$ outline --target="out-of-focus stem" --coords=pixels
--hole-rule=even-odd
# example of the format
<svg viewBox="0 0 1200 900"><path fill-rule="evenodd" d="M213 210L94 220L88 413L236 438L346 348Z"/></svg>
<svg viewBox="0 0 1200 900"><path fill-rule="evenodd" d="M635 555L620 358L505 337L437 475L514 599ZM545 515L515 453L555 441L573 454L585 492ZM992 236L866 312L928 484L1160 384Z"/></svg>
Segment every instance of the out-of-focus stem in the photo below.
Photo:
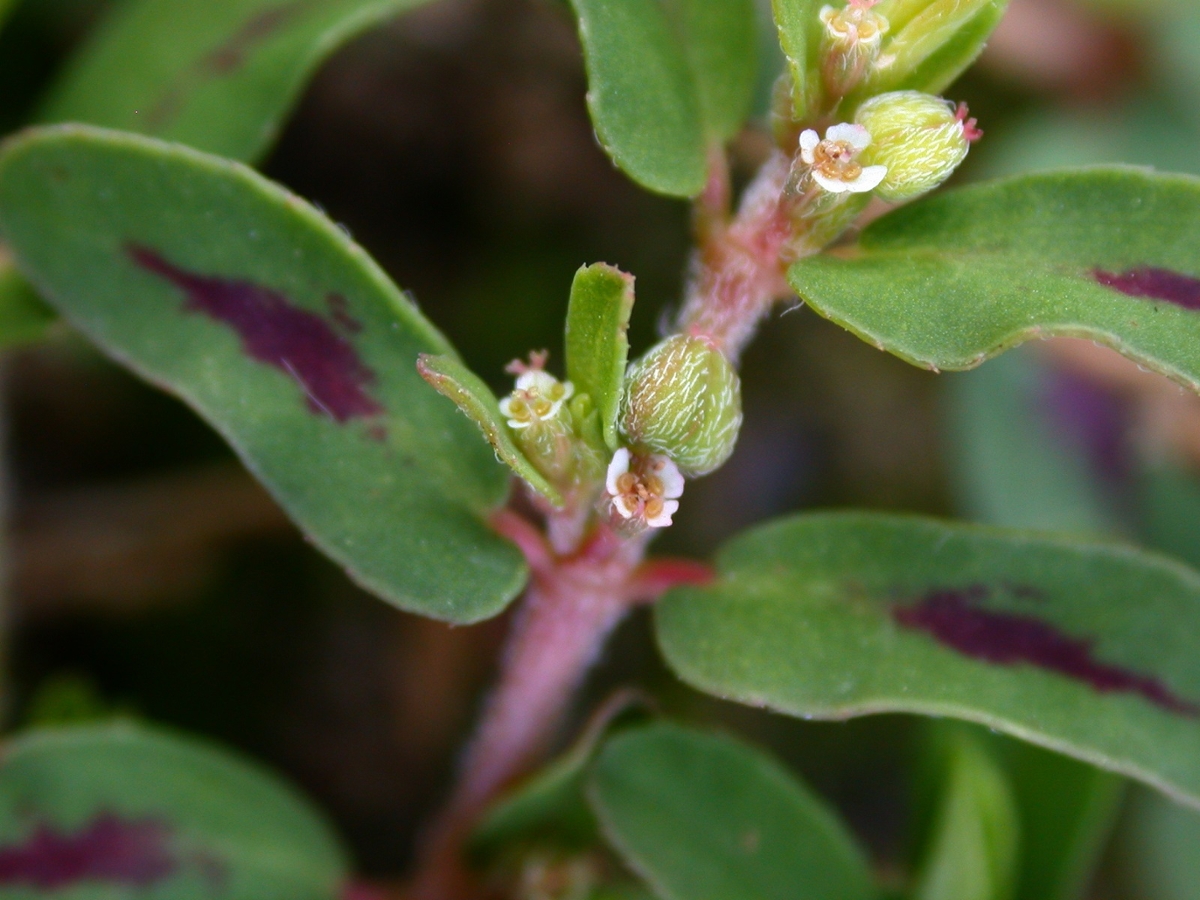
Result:
<svg viewBox="0 0 1200 900"><path fill-rule="evenodd" d="M601 526L574 558L554 559L548 566L533 566L532 579L513 626L502 662L498 683L487 703L480 725L463 758L459 782L447 806L429 831L418 861L417 878L410 895L416 900L454 900L470 895L470 882L461 857L463 844L478 816L499 791L525 772L545 754L554 739L577 688L617 623L644 591L631 596L630 578L643 558L647 535L624 541Z"/></svg>

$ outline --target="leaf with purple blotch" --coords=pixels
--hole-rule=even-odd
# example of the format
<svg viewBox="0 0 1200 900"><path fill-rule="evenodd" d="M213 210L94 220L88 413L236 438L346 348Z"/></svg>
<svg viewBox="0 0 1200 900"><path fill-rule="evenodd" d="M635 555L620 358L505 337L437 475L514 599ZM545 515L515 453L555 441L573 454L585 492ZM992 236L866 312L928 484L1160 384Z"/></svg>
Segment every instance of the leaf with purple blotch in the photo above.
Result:
<svg viewBox="0 0 1200 900"><path fill-rule="evenodd" d="M215 4L212 0L135 0L114 10L55 84L39 117L42 122L81 122L151 135L243 161L255 161L269 148L308 79L327 56L351 37L388 17L421 4L426 0L231 0Z"/></svg>
<svg viewBox="0 0 1200 900"><path fill-rule="evenodd" d="M720 696L807 717L838 719L879 712L907 712L971 720L1145 782L1200 807L1200 575L1172 561L1123 546L919 518L861 513L801 515L752 530L721 551L718 580L711 587L674 590L660 603L656 619L659 642L670 665L687 683Z"/></svg>
<svg viewBox="0 0 1200 900"><path fill-rule="evenodd" d="M336 900L347 879L345 856L325 822L300 794L257 766L208 743L129 723L31 731L7 743L0 766L0 896L88 899L121 896L151 896L165 900L218 896L228 900Z"/></svg>
<svg viewBox="0 0 1200 900"><path fill-rule="evenodd" d="M969 369L1026 340L1057 335L1085 337L1106 345L1192 389L1200 391L1200 179L1131 168L1098 168L1027 176L950 191L893 212L867 227L857 244L794 264L789 271L790 284L812 308L866 340L912 363L935 370Z"/></svg>
<svg viewBox="0 0 1200 900"><path fill-rule="evenodd" d="M108 353L149 380L179 395L219 430L318 547L340 563L365 587L404 609L455 622L475 621L500 612L522 586L526 569L518 551L491 531L486 520L508 495L507 474L467 420L426 385L416 368L419 353L454 356L447 342L363 251L315 209L241 165L152 139L82 126L60 126L31 132L8 143L0 160L0 224L20 268L57 309Z"/></svg>

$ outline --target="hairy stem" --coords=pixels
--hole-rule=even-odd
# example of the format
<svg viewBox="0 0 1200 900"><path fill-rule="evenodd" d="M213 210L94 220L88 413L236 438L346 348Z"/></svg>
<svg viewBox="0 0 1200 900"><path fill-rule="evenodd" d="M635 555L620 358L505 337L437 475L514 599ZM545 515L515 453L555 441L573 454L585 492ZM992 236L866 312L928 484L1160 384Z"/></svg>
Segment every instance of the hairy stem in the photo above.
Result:
<svg viewBox="0 0 1200 900"><path fill-rule="evenodd" d="M498 684L488 700L480 724L462 759L460 779L448 804L433 825L421 849L412 896L416 900L452 900L470 895L471 884L461 858L464 840L481 813L503 788L530 769L549 750L577 689L614 627L645 591L631 589L633 573L638 570L647 544L645 537L621 540L601 528L575 556L534 567L532 580L519 609L502 660Z"/></svg>

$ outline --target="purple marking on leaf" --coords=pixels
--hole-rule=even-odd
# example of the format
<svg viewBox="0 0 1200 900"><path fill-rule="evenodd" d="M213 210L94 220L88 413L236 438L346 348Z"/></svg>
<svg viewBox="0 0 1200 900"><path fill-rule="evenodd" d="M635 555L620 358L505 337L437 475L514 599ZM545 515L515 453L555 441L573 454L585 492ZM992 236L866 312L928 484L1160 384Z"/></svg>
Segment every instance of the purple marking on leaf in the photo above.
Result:
<svg viewBox="0 0 1200 900"><path fill-rule="evenodd" d="M104 811L79 832L67 833L47 824L39 824L21 844L0 847L0 886L33 888L47 891L70 887L82 882L97 882L124 887L149 888L176 873L178 863L169 846L171 831L163 822L153 818L125 819Z"/></svg>
<svg viewBox="0 0 1200 900"><path fill-rule="evenodd" d="M348 302L344 296L336 293L331 293L326 296L326 304L330 311L331 318L346 332L353 335L360 333L363 329L362 323L350 314Z"/></svg>
<svg viewBox="0 0 1200 900"><path fill-rule="evenodd" d="M215 75L224 75L232 73L244 65L249 53L283 27L313 6L315 0L293 0L287 3L266 9L253 16L233 35L203 58L200 65Z"/></svg>
<svg viewBox="0 0 1200 900"><path fill-rule="evenodd" d="M1134 693L1170 712L1191 717L1200 717L1200 705L1179 697L1157 678L1097 660L1093 655L1094 641L1069 636L1039 617L988 610L972 605L980 599L977 585L966 589L936 589L923 596L916 605L892 607L892 616L903 627L922 631L932 636L942 644L974 659L1001 665L1025 663L1086 683L1099 693Z"/></svg>
<svg viewBox="0 0 1200 900"><path fill-rule="evenodd" d="M207 81L220 77L234 74L245 65L250 54L261 44L270 38L282 28L315 5L316 0L293 0L261 11L251 17L232 35L175 77L161 96L149 109L145 121L150 131L160 131L178 115L188 97Z"/></svg>
<svg viewBox="0 0 1200 900"><path fill-rule="evenodd" d="M1200 310L1200 279L1170 270L1147 266L1131 268L1121 273L1109 272L1098 268L1093 270L1093 276L1097 282L1130 296L1162 300L1190 310Z"/></svg>
<svg viewBox="0 0 1200 900"><path fill-rule="evenodd" d="M283 294L252 282L201 275L176 266L150 248L129 244L127 253L138 266L168 281L186 293L185 310L203 314L232 328L241 338L245 353L288 374L304 391L309 409L341 423L357 417L370 417L384 412L384 408L366 390L376 382L376 374L361 361L353 345L335 331L326 318L292 304Z"/></svg>

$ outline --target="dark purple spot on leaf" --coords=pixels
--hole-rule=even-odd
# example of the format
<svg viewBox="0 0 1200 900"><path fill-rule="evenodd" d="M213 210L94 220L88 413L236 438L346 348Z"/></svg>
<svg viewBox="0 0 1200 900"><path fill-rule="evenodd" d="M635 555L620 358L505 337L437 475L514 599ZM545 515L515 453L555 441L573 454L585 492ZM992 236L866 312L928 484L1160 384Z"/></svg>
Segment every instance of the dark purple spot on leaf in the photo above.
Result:
<svg viewBox="0 0 1200 900"><path fill-rule="evenodd" d="M136 264L173 284L187 295L185 310L203 314L232 328L241 337L244 351L254 359L277 368L289 375L304 391L309 409L341 423L357 417L374 416L385 410L367 391L376 381L375 373L362 362L351 342L337 333L324 317L293 305L283 294L252 282L201 275L176 266L151 249L130 244L126 251Z"/></svg>
<svg viewBox="0 0 1200 900"><path fill-rule="evenodd" d="M359 334L363 328L362 323L349 314L347 298L339 294L332 293L326 296L326 303L330 310L331 318L345 331L350 334Z"/></svg>
<svg viewBox="0 0 1200 900"><path fill-rule="evenodd" d="M205 82L214 78L233 74L243 67L254 49L314 5L315 0L294 0L259 12L246 21L239 30L178 75L150 110L145 118L147 126L154 131L162 129L180 112L187 97Z"/></svg>
<svg viewBox="0 0 1200 900"><path fill-rule="evenodd" d="M0 847L0 885L49 891L70 887L83 882L97 882L121 887L148 888L175 874L177 862L169 846L170 830L163 822L152 818L124 819L110 813L101 813L83 829L70 833L57 830L53 825L41 824L20 844Z"/></svg>
<svg viewBox="0 0 1200 900"><path fill-rule="evenodd" d="M314 5L314 0L295 0L264 10L253 16L232 36L204 57L200 65L217 75L230 74L243 66L250 52L298 16Z"/></svg>
<svg viewBox="0 0 1200 900"><path fill-rule="evenodd" d="M964 590L946 589L930 591L916 605L892 607L893 618L900 626L925 632L943 644L971 658L1001 665L1028 664L1084 682L1100 693L1135 693L1156 705L1171 712L1192 717L1200 716L1200 705L1180 698L1157 678L1096 660L1093 654L1093 641L1071 637L1040 618L1027 615L1004 613L978 607L978 585Z"/></svg>
<svg viewBox="0 0 1200 900"><path fill-rule="evenodd" d="M1114 273L1098 269L1093 270L1093 276L1097 282L1130 296L1162 300L1192 310L1200 310L1200 279L1170 270L1145 266L1130 269L1121 273Z"/></svg>

